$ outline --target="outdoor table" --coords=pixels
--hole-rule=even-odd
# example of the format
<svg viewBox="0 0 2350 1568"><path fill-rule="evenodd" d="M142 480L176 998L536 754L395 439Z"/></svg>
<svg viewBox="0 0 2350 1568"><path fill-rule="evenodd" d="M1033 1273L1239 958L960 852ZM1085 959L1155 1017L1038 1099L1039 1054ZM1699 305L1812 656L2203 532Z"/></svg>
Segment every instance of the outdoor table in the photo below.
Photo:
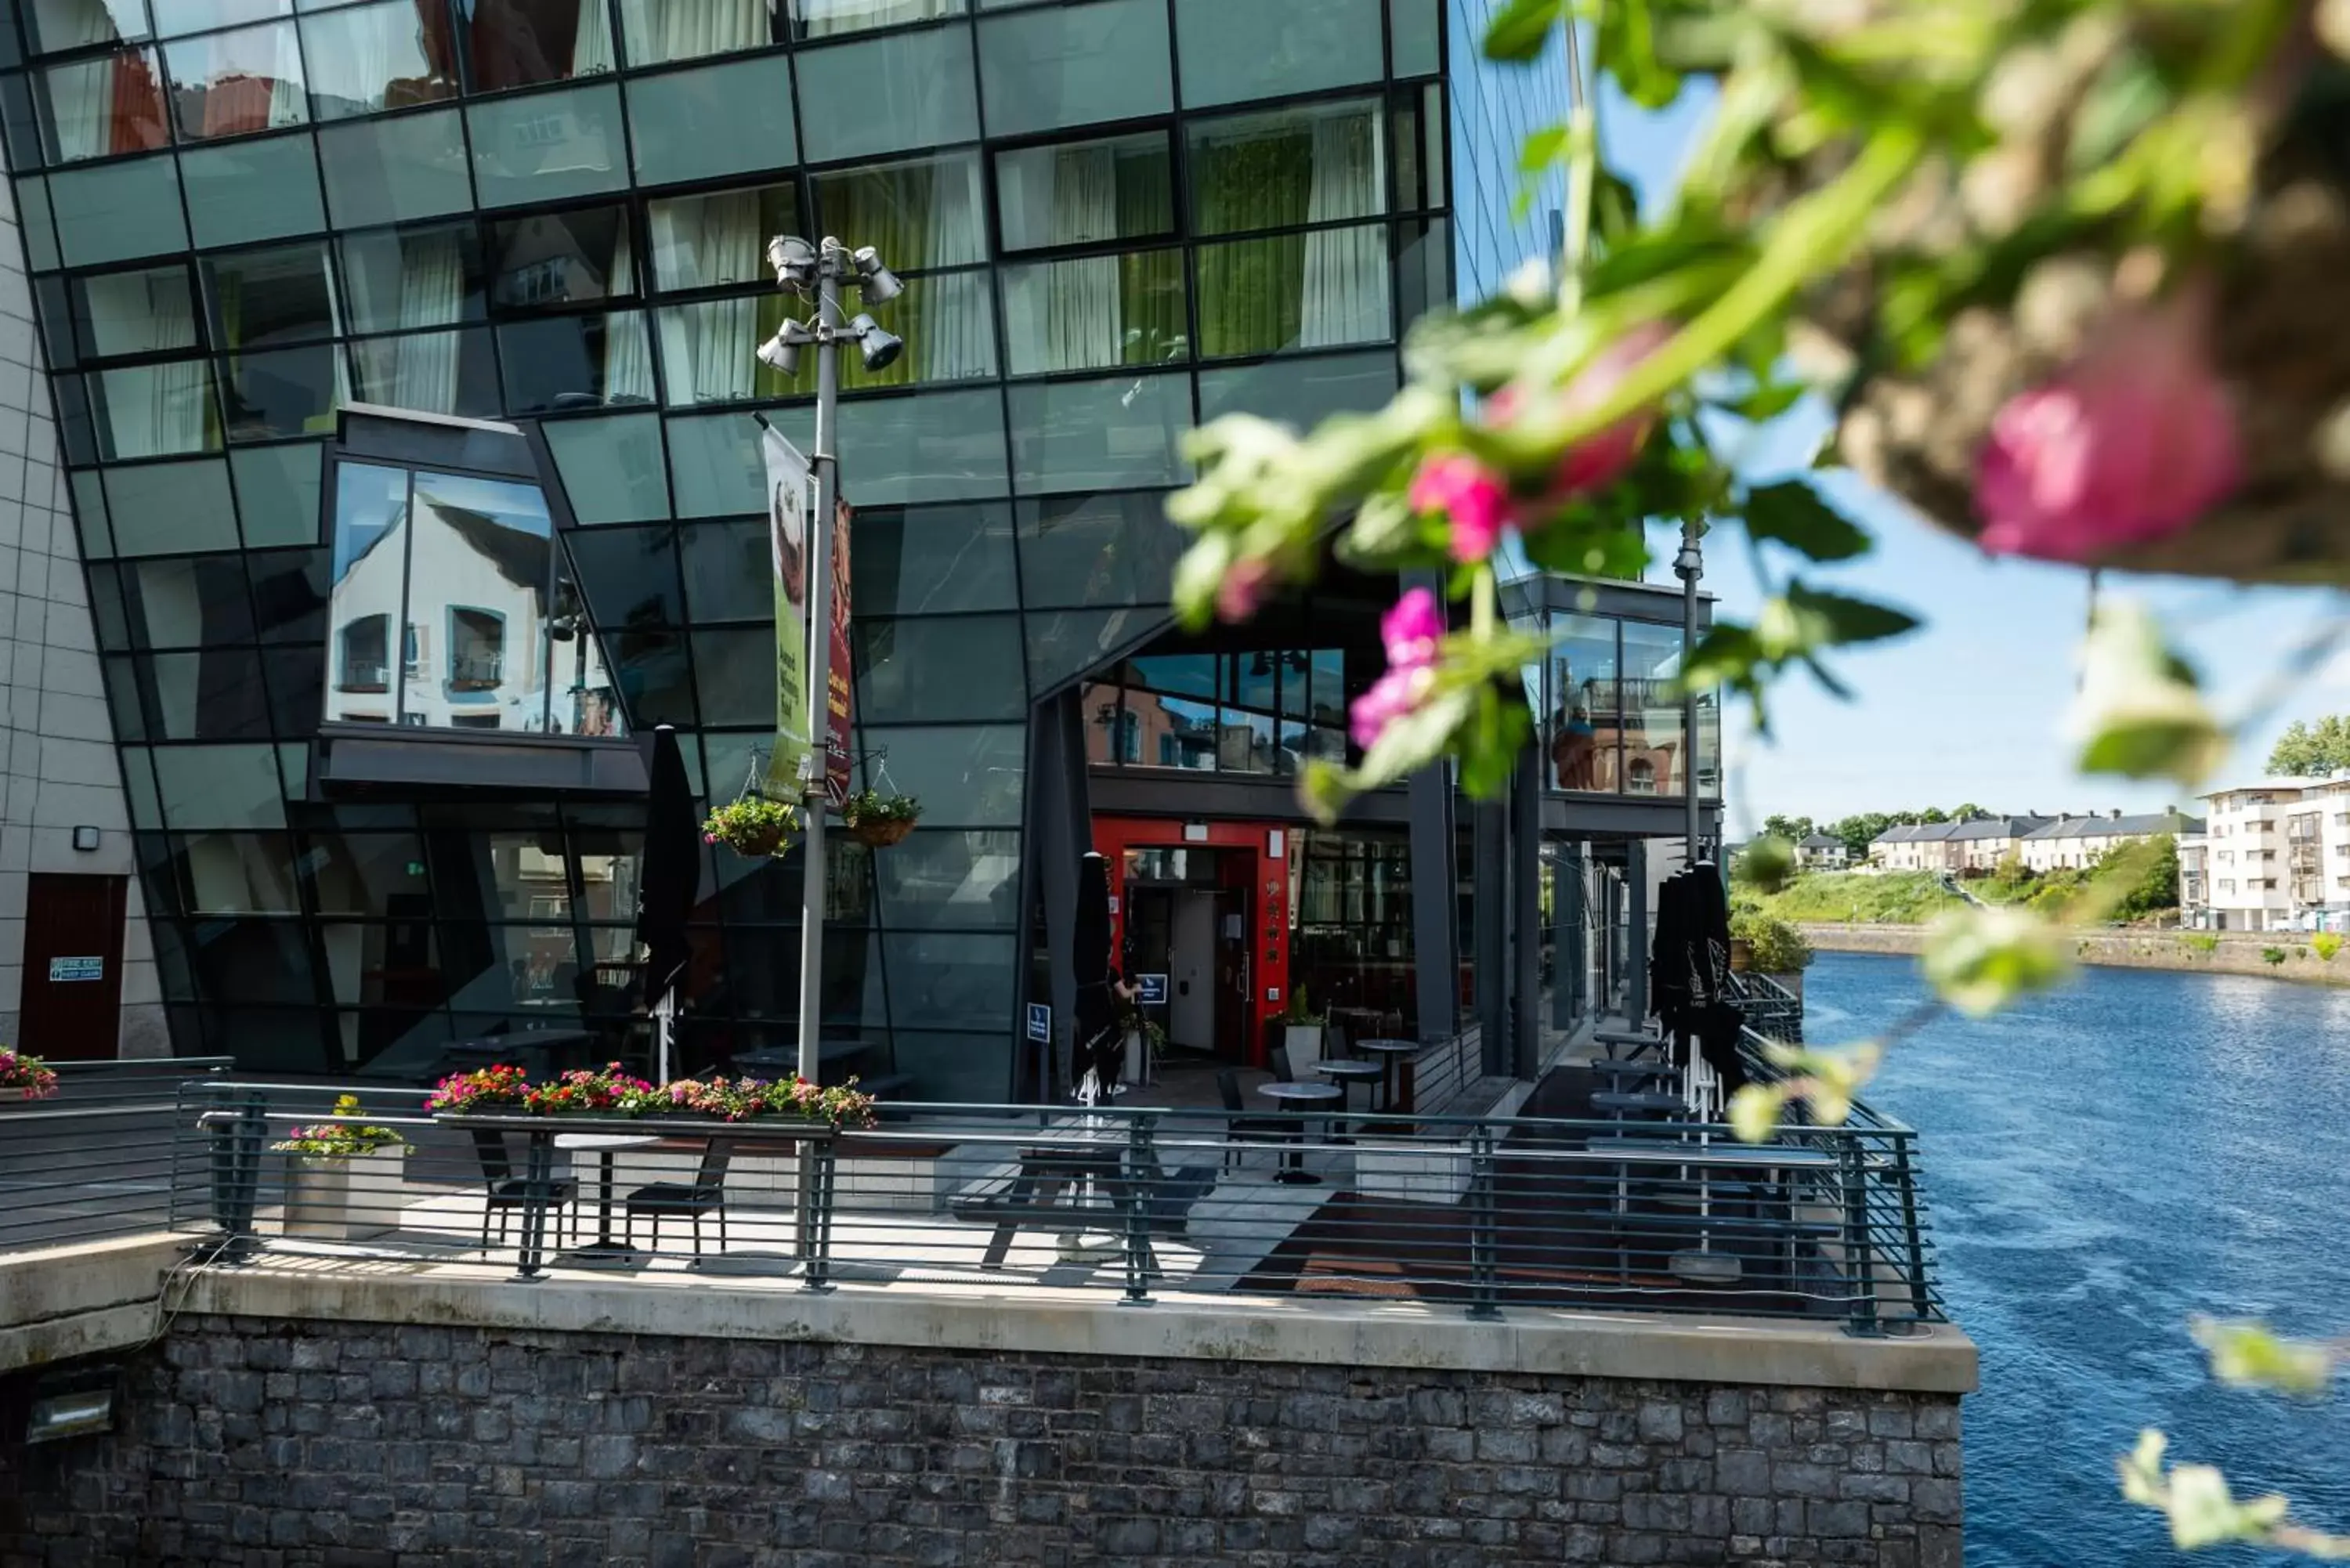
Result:
<svg viewBox="0 0 2350 1568"><path fill-rule="evenodd" d="M1391 1039L1376 1039L1356 1042L1354 1048L1357 1052L1378 1057L1382 1072L1380 1109L1390 1112L1409 1110L1408 1091L1404 1088L1402 1064L1422 1049L1418 1042Z"/></svg>
<svg viewBox="0 0 2350 1568"><path fill-rule="evenodd" d="M1116 1197L1124 1176L1129 1134L1122 1127L1055 1129L1050 1141L1024 1143L1017 1153L1018 1174L1003 1198L962 1208L974 1218L995 1218L995 1229L983 1257L981 1268L991 1271L1002 1268L1019 1228L1037 1228L1033 1218L1060 1209L1077 1210L1075 1199L1085 1187L1096 1185ZM1064 1188L1071 1189L1071 1201L1066 1205L1056 1201ZM1080 1220L1074 1229L1081 1236L1084 1226Z"/></svg>
<svg viewBox="0 0 2350 1568"><path fill-rule="evenodd" d="M582 1133L556 1133L553 1146L559 1149L597 1152L598 1158L598 1229L594 1244L574 1250L572 1256L586 1259L616 1261L634 1256L635 1249L629 1245L614 1243L609 1229L614 1196L615 1155L619 1149L647 1147L665 1141L656 1135Z"/></svg>
<svg viewBox="0 0 2350 1568"><path fill-rule="evenodd" d="M1385 1068L1381 1064L1342 1059L1334 1061L1327 1060L1315 1064L1315 1071L1326 1077L1336 1081L1340 1089L1342 1109L1350 1109L1349 1085L1358 1082L1368 1084L1378 1082L1384 1075ZM1373 1108L1367 1104L1366 1110Z"/></svg>
<svg viewBox="0 0 2350 1568"><path fill-rule="evenodd" d="M1285 1106L1327 1106L1333 1099L1344 1104L1345 1091L1340 1085L1273 1082L1260 1086L1257 1092ZM1322 1177L1304 1168L1305 1132L1303 1119L1299 1120L1295 1144L1274 1179L1284 1184L1320 1184Z"/></svg>
<svg viewBox="0 0 2350 1568"><path fill-rule="evenodd" d="M1628 1210L1628 1173L1631 1164L1667 1165L1699 1171L1700 1240L1699 1250L1676 1254L1671 1262L1672 1272L1693 1282L1729 1283L1737 1282L1742 1270L1735 1258L1710 1251L1711 1174L1716 1168L1762 1168L1772 1172L1773 1185L1779 1185L1784 1172L1799 1169L1833 1170L1838 1168L1837 1158L1827 1151L1775 1141L1768 1144L1717 1146L1706 1140L1696 1143L1669 1138L1596 1137L1587 1140L1586 1150L1617 1165L1618 1179L1615 1211L1621 1215Z"/></svg>

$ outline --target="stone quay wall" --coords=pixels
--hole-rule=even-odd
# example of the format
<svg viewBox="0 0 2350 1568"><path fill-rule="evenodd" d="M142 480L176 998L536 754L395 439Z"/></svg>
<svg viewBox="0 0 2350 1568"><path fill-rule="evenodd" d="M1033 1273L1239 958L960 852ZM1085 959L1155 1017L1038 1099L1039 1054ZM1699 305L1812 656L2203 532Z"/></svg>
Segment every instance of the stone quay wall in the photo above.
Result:
<svg viewBox="0 0 2350 1568"><path fill-rule="evenodd" d="M2350 948L2340 949L2330 961L2312 946L2312 932L2202 932L2191 930L2079 930L2073 933L2076 961L2095 966L2229 973L2336 986L2350 985ZM1804 924L1798 928L1814 947L1822 950L1884 954L1917 954L1923 950L1927 929L1919 925Z"/></svg>
<svg viewBox="0 0 2350 1568"><path fill-rule="evenodd" d="M1889 1568L1959 1568L1961 1559L1960 1418L1957 1394L1690 1382L1542 1373L619 1333L190 1314L126 1364L114 1433L26 1449L22 1440L29 1374L0 1380L0 1568L224 1563L248 1568L503 1568L526 1564L701 1568L1099 1563L1444 1568L1542 1563L1863 1563Z"/></svg>

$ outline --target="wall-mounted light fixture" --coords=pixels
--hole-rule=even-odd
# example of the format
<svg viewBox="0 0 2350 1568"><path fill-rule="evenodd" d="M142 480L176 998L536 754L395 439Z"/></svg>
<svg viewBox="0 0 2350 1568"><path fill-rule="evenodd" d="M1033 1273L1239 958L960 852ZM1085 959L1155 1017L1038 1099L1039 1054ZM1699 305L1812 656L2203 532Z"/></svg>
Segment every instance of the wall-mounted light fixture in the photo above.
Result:
<svg viewBox="0 0 2350 1568"><path fill-rule="evenodd" d="M112 1430L116 1369L108 1367L47 1376L36 1385L28 1413L26 1440L30 1445Z"/></svg>
<svg viewBox="0 0 2350 1568"><path fill-rule="evenodd" d="M75 850L86 852L98 850L100 843L100 829L94 826L77 826L72 830L72 846Z"/></svg>

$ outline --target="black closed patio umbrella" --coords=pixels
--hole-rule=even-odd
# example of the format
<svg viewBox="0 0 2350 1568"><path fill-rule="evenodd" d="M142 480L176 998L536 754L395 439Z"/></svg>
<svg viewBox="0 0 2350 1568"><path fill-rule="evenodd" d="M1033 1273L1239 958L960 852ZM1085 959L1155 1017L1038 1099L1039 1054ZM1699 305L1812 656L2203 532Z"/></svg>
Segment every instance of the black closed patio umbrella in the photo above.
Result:
<svg viewBox="0 0 2350 1568"><path fill-rule="evenodd" d="M663 724L655 732L639 894L636 940L646 949L643 996L656 1024L659 1082L670 1080L676 1011L690 951L687 926L699 895L703 839L676 732Z"/></svg>
<svg viewBox="0 0 2350 1568"><path fill-rule="evenodd" d="M1073 1023L1074 1070L1081 1081L1090 1073L1097 1096L1107 1096L1117 1085L1123 1056L1109 981L1110 937L1107 863L1098 852L1088 852L1080 861L1074 924L1072 966L1076 983Z"/></svg>

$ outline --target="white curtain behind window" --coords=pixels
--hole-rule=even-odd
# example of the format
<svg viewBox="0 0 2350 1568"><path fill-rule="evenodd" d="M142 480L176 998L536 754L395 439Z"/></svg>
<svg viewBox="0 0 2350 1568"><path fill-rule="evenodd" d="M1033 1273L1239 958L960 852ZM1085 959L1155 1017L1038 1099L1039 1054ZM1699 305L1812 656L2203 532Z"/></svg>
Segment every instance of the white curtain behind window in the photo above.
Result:
<svg viewBox="0 0 2350 1568"><path fill-rule="evenodd" d="M101 380L113 458L127 459L204 450L207 443L207 366L200 359L104 372ZM175 271L121 274L89 277L82 282L96 351L107 355L147 353L194 348L196 340L192 302L183 274Z"/></svg>
<svg viewBox="0 0 2350 1568"><path fill-rule="evenodd" d="M617 62L608 0L579 0L579 11L573 44L570 75L575 78L611 72Z"/></svg>
<svg viewBox="0 0 2350 1568"><path fill-rule="evenodd" d="M791 0L804 36L811 38L934 19L962 14L962 0Z"/></svg>
<svg viewBox="0 0 2350 1568"><path fill-rule="evenodd" d="M1305 239L1299 347L1315 348L1386 338L1389 332L1389 280L1385 225L1315 232ZM1318 116L1312 132L1312 170L1306 217L1309 223L1375 216L1384 209L1385 179L1378 119L1367 113Z"/></svg>
<svg viewBox="0 0 2350 1568"><path fill-rule="evenodd" d="M631 64L642 66L759 47L770 42L768 0L620 0Z"/></svg>
<svg viewBox="0 0 2350 1568"><path fill-rule="evenodd" d="M83 63L52 67L45 73L55 130L56 154L60 161L74 161L103 156L117 150L113 145L119 63L114 56Z"/></svg>
<svg viewBox="0 0 2350 1568"><path fill-rule="evenodd" d="M671 307L658 318L663 369L672 405L738 400L752 396L757 364L757 300L747 298ZM748 191L654 204L651 210L652 244L662 263L667 286L681 289L709 286L757 275L755 263L763 248L758 192ZM744 258L752 258L754 271L744 274Z"/></svg>
<svg viewBox="0 0 2350 1568"><path fill-rule="evenodd" d="M604 381L602 394L607 404L619 400L652 401L656 393L650 352L640 314L615 312L609 318L604 348ZM637 288L630 227L623 222L617 238L608 293L625 296Z"/></svg>
<svg viewBox="0 0 2350 1568"><path fill-rule="evenodd" d="M396 320L402 329L445 326L457 320L462 310L463 265L458 235L446 230L400 236L401 264ZM393 406L437 413L457 413L461 337L455 333L426 333L364 346L390 360L377 367Z"/></svg>
<svg viewBox="0 0 2350 1568"><path fill-rule="evenodd" d="M1116 365L1123 359L1119 261L1114 256L1064 261L1049 269L1045 288L1044 321L1028 324L1026 342L1044 341L1046 370L1057 370ZM1063 149L1054 160L1051 244L1075 244L1115 238L1118 233L1116 153L1108 145Z"/></svg>
<svg viewBox="0 0 2350 1568"><path fill-rule="evenodd" d="M909 299L918 306L902 328L914 337L923 380L954 380L993 374L992 316L985 273L963 273L932 276L909 285Z"/></svg>

